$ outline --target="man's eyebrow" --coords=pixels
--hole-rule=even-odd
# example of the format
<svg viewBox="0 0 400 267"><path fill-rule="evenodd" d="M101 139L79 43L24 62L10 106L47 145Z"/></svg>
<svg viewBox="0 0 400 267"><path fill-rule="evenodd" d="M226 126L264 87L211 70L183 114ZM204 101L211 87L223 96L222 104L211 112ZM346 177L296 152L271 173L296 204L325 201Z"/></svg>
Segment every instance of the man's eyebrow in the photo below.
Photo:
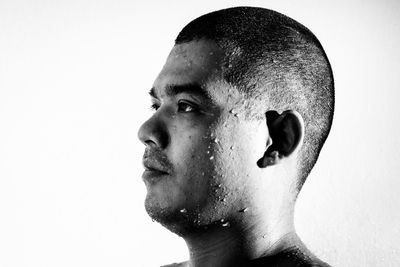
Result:
<svg viewBox="0 0 400 267"><path fill-rule="evenodd" d="M176 95L184 93L198 96L206 99L211 100L211 97L208 91L199 84L195 83L188 83L190 84L174 85L167 85L165 88L166 95L170 97L176 96ZM150 96L155 97L153 98L158 98L155 87L151 88L149 92Z"/></svg>

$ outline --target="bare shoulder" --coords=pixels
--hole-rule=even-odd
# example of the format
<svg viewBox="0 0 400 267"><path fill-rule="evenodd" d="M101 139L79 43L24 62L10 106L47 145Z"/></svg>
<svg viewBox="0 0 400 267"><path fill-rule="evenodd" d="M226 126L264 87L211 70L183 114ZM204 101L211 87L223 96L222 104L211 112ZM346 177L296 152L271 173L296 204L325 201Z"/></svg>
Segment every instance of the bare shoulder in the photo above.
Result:
<svg viewBox="0 0 400 267"><path fill-rule="evenodd" d="M163 267L186 267L190 266L188 264L188 262L182 262L180 263L174 263L166 265L160 266Z"/></svg>
<svg viewBox="0 0 400 267"><path fill-rule="evenodd" d="M297 248L294 249L286 250L274 255L260 258L254 260L247 266L258 267L274 266L277 267L331 267L329 264L319 259L312 254L308 253Z"/></svg>

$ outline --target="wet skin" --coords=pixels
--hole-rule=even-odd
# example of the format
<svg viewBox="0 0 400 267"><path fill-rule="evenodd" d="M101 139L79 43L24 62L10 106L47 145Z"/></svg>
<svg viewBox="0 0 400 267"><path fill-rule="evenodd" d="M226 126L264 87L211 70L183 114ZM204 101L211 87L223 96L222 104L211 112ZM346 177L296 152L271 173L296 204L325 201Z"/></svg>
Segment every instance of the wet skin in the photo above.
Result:
<svg viewBox="0 0 400 267"><path fill-rule="evenodd" d="M305 247L295 233L293 222L294 194L290 188L293 184L292 178L296 171L296 154L302 142L304 127L286 127L292 125L302 125L301 115L293 115L297 120L283 120L287 123L274 123L270 125L284 125L284 132L289 134L298 131L299 141L291 143L291 152L278 159L266 153L266 149L272 142L279 143L279 139L272 141L270 133L263 112L258 120L245 118L244 114L252 106L237 90L225 82L222 77L225 66L224 53L213 43L202 40L174 46L163 68L154 83L150 93L154 113L141 127L138 134L140 139L145 145L143 179L147 189L145 207L151 217L184 238L190 251L190 261L179 266L326 266L312 264L318 261ZM261 159L269 159L265 162L276 162L260 167L257 163Z"/></svg>
<svg viewBox="0 0 400 267"><path fill-rule="evenodd" d="M209 226L218 222L224 225L253 201L248 195L256 189L251 179L259 176L255 167L257 160L263 155L265 142L269 132L263 122L244 120L242 116L243 108L246 104L239 92L222 80L222 70L224 54L214 43L205 41L195 41L174 46L163 68L154 83L150 93L154 113L141 127L138 134L140 139L146 146L144 163L154 168L147 168L143 177L147 190L145 205L150 216L178 234L184 235L197 228Z"/></svg>

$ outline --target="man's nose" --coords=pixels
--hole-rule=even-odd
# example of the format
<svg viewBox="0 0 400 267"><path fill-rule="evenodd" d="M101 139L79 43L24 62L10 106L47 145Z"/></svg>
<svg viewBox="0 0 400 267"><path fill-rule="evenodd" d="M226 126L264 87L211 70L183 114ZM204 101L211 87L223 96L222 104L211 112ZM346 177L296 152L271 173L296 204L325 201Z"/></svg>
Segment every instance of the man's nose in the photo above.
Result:
<svg viewBox="0 0 400 267"><path fill-rule="evenodd" d="M166 122L164 122L156 112L152 117L142 124L138 132L138 136L139 140L147 146L156 146L159 148L164 148L168 145L169 137L167 129Z"/></svg>

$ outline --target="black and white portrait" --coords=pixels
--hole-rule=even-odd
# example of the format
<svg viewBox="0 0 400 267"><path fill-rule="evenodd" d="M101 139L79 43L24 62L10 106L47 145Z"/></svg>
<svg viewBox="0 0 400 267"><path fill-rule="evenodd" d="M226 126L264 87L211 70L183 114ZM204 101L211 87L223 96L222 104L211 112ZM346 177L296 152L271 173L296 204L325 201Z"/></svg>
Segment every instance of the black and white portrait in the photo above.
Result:
<svg viewBox="0 0 400 267"><path fill-rule="evenodd" d="M400 154L399 61L400 3L394 0L337 2L305 1L206 1L200 2L178 1L20 1L0 1L0 266L334 266L400 266L399 164Z"/></svg>

